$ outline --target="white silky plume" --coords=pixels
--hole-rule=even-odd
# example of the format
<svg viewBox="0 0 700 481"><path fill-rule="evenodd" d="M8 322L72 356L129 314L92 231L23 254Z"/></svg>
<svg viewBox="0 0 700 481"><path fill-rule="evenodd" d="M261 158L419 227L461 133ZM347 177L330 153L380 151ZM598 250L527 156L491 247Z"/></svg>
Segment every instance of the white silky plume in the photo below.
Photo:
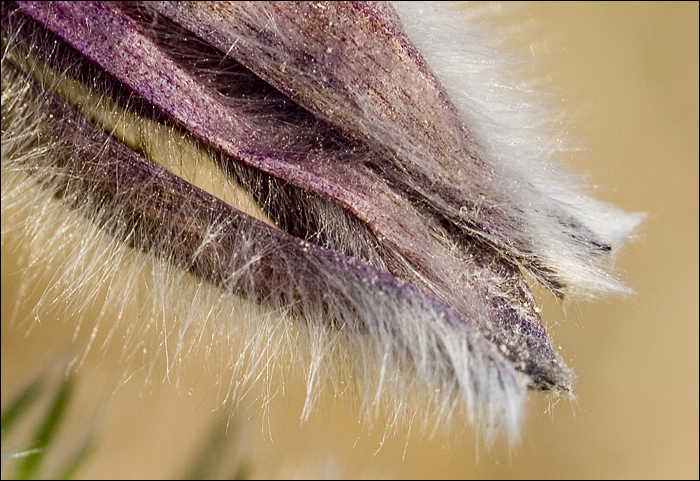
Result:
<svg viewBox="0 0 700 481"><path fill-rule="evenodd" d="M644 214L623 212L612 206L589 198L580 178L558 168L555 162L574 150L570 139L561 138L565 127L562 113L552 108L552 96L540 90L537 79L520 76L526 56L510 50L494 30L494 17L507 7L491 4L467 8L459 2L393 2L408 35L440 81L475 138L480 157L499 170L505 181L505 187L516 206L521 205L532 230L528 233L537 247L538 254L547 257L547 262L564 281L566 294L572 298L632 293L610 273L611 259L586 252L578 242L563 231L561 223L546 214L551 211L566 213L592 231L599 241L617 250L644 220Z"/></svg>

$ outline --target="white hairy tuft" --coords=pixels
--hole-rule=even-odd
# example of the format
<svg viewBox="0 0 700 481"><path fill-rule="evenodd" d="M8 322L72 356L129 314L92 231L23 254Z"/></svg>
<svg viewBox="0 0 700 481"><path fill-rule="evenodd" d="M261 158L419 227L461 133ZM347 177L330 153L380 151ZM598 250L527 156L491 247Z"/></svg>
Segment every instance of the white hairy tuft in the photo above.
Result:
<svg viewBox="0 0 700 481"><path fill-rule="evenodd" d="M512 50L494 27L493 18L509 7L495 4L468 6L459 2L393 2L407 33L443 86L473 135L481 157L498 170L506 182L502 188L510 194L515 205L521 205L531 230L528 234L539 253L561 278L567 295L574 298L628 293L632 291L610 274L611 258L590 252L564 230L562 224L549 212L565 212L595 233L600 242L610 245L614 252L643 221L644 213L629 214L589 197L580 178L557 167L557 162L575 149L565 135L566 126L563 112L552 106L558 96L546 92L537 77L524 75L526 57Z"/></svg>

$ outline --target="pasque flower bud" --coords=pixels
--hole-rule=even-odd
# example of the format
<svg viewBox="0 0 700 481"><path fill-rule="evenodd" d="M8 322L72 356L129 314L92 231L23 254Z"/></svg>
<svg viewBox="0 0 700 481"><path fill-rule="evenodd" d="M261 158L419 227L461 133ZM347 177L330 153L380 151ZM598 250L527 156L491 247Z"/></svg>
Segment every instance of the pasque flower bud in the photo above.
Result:
<svg viewBox="0 0 700 481"><path fill-rule="evenodd" d="M527 110L529 100L510 98L484 103L485 91L498 92L502 84L485 85L476 72L459 87L430 44L413 38L422 28L439 40L442 33L431 23L432 7L396 6L381 3L195 2L129 4L105 2L3 2L2 125L3 173L23 174L24 181L3 186L3 204L28 184L50 193L67 209L86 218L123 248L136 250L220 290L227 299L243 299L281 317L289 329L305 329L311 342L294 347L309 349L307 415L325 378L357 386L371 412L381 405L398 412L420 399L442 412L464 411L474 424L491 434L501 428L517 434L525 388L570 392L573 377L550 341L525 278L526 272L559 296L626 292L607 272L607 259L640 220L586 198L547 163L548 149L512 128L513 115L498 119L498 110ZM256 203L257 218L197 187L192 179L170 172L154 159L152 125L169 131L171 146L188 144L214 158L225 176ZM479 49L458 51L452 61L474 66L483 55ZM133 136L105 111L131 124L147 121ZM256 336L257 322L250 314L244 335ZM186 321L176 348L185 344L190 326ZM246 374L253 378L259 365L253 362Z"/></svg>

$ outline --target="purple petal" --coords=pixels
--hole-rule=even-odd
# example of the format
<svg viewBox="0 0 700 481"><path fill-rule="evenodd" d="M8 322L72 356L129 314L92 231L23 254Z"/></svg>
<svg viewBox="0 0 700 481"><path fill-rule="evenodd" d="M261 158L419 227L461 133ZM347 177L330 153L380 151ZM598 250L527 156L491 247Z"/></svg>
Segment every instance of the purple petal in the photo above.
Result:
<svg viewBox="0 0 700 481"><path fill-rule="evenodd" d="M504 419L510 432L516 431L523 381L495 345L457 311L400 279L358 260L289 235L235 209L144 158L93 125L61 100L30 79L10 61L4 64L3 81L28 84L21 102L34 117L3 110L4 125L10 129L31 130L53 143L56 155L27 159L11 151L5 154L17 158L16 164L36 173L37 179L69 205L106 229L117 239L140 249L164 256L170 261L233 293L259 302L271 308L288 310L307 322L321 321L326 325L376 340L378 350L393 348L400 367L417 370L427 392L454 389L462 392L475 415L489 419L495 415ZM403 330L395 322L403 317L415 317L429 322Z"/></svg>

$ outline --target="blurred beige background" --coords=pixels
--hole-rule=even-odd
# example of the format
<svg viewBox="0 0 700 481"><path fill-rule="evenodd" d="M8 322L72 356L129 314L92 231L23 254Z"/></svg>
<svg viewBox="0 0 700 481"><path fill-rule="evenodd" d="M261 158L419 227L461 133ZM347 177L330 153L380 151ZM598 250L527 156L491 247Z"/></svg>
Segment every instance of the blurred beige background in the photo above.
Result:
<svg viewBox="0 0 700 481"><path fill-rule="evenodd" d="M415 432L406 446L402 435L382 441L381 432L363 433L346 400L325 407L305 425L299 422L301 390L291 381L271 404L269 426L252 406L233 425L241 444L230 447L249 459L251 477L476 478L698 478L698 174L698 3L590 3L537 3L526 6L523 13L533 21L549 52L553 79L559 85L577 122L577 134L589 151L584 162L568 167L589 176L600 198L630 211L646 211L649 217L639 238L617 256L625 281L637 291L635 297L556 306L549 302L545 311L556 340L578 373L577 404L563 401L550 410L547 397L532 393L522 443L510 453L502 446L491 452L478 449L470 431L456 439L423 439ZM85 407L73 412L73 429L93 421L80 416L98 407L101 438L90 464L80 473L82 477L178 477L217 423L227 420L225 411L215 410L216 392L198 364L182 374L179 387L173 383L144 388L137 375L105 404L94 386L107 386L120 352L90 357L79 373L79 394ZM2 405L30 374L60 359L73 334L73 324L44 322L27 333L26 327L10 328L7 321L16 291L17 262L3 251L2 306Z"/></svg>

